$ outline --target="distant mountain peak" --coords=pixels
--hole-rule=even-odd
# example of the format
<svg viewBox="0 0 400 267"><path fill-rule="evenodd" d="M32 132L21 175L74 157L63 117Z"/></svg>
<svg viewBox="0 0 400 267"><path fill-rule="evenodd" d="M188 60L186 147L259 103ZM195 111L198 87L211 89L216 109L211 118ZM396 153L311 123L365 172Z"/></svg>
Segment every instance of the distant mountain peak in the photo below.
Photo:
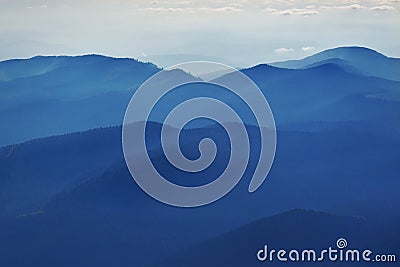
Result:
<svg viewBox="0 0 400 267"><path fill-rule="evenodd" d="M328 63L334 63L341 67L344 70L353 73L379 77L391 80L400 81L400 59L388 57L370 48L355 46L344 46L342 47L338 47L325 50L299 60L289 60L287 61L270 63L272 66L291 69L302 69L314 67Z"/></svg>
<svg viewBox="0 0 400 267"><path fill-rule="evenodd" d="M343 47L338 47L325 50L320 52L313 55L314 56L321 54L333 55L337 57L338 58L345 59L349 57L364 56L377 56L381 57L388 58L388 57L381 53L377 52L377 51L370 48L357 46L341 46Z"/></svg>
<svg viewBox="0 0 400 267"><path fill-rule="evenodd" d="M8 81L20 78L36 76L37 75L41 75L61 67L69 67L81 65L95 64L107 62L116 62L128 64L135 66L141 65L160 70L160 68L153 63L143 62L133 58L118 58L96 54L87 54L85 55L53 55L55 56L39 55L25 59L12 59L0 61L0 82Z"/></svg>
<svg viewBox="0 0 400 267"><path fill-rule="evenodd" d="M255 66L243 69L241 71L245 72L250 70L253 71L259 72L268 71L273 71L286 70L286 68L277 66L274 66L270 64L263 63L261 64L255 65Z"/></svg>
<svg viewBox="0 0 400 267"><path fill-rule="evenodd" d="M341 50L356 50L360 51L376 53L381 54L375 50L374 49L362 46L339 46L341 47L336 47L324 50L324 51Z"/></svg>

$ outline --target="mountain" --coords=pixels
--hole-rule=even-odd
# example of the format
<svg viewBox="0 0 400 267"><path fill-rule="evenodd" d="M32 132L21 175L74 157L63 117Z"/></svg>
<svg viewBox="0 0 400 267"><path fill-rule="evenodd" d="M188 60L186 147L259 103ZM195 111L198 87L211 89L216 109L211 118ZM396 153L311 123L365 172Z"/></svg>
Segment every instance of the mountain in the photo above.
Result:
<svg viewBox="0 0 400 267"><path fill-rule="evenodd" d="M132 95L140 84L161 69L150 63L143 63L132 59L114 58L95 55L72 57L38 57L22 60L11 60L0 62L0 125L7 125L0 133L0 146L23 142L31 139L122 124L126 107ZM275 117L276 125L295 129L298 123L333 122L356 121L371 124L387 133L398 134L400 130L396 121L400 116L398 105L400 98L400 78L389 80L378 76L382 75L369 76L360 66L386 66L369 70L378 73L387 68L391 70L385 73L396 73L397 69L387 62L397 62L397 59L390 59L374 51L362 48L339 48L325 51L304 60L305 69L285 69L262 64L241 71L247 75L259 86L269 102ZM211 96L226 101L232 106L241 106L241 100L217 88L208 86L192 86L179 89L179 93L168 96L167 107L182 100L182 96L189 97L188 93L193 89L196 96ZM165 83L179 79L195 81L194 77L182 71L174 70L165 75ZM216 79L229 79L230 73ZM162 122L162 116L154 119L154 121ZM251 124L251 116L244 119Z"/></svg>
<svg viewBox="0 0 400 267"><path fill-rule="evenodd" d="M259 266L265 264L269 266L317 266L363 266L369 266L370 262L342 262L338 261L310 262L279 262L275 253L273 261L259 262L256 256L259 249L264 249L264 245L268 246L269 251L284 249L288 252L294 248L298 251L314 249L319 257L319 252L330 247L337 249L336 241L340 238L345 238L349 249L357 249L362 252L367 248L376 253L388 252L393 253L400 248L399 230L395 223L387 224L381 222L358 217L342 216L309 210L293 210L258 220L209 240L200 245L194 246L179 253L174 256L167 258L151 266ZM374 263L378 266L396 266L396 262Z"/></svg>
<svg viewBox="0 0 400 267"><path fill-rule="evenodd" d="M320 122L324 123L355 122L369 124L384 133L399 133L400 128L396 122L400 115L399 103L400 97L400 82L352 73L335 64L329 63L306 69L284 69L262 64L241 71L251 78L261 89L270 105L278 127L285 127L302 124L297 130L301 130L313 123ZM219 78L229 84L232 77L228 74Z"/></svg>
<svg viewBox="0 0 400 267"><path fill-rule="evenodd" d="M125 110L133 93L145 80L161 70L151 63L144 63L131 59L113 58L95 55L73 57L36 57L24 60L8 60L0 63L0 72L4 79L0 83L0 125L9 125L0 132L0 145L14 144L36 138L122 124ZM182 71L170 71L167 79L183 79L192 77Z"/></svg>
<svg viewBox="0 0 400 267"><path fill-rule="evenodd" d="M4 61L0 63L0 73L2 78L0 82L0 125L9 125L0 134L0 145L17 143L36 138L121 124L123 117L124 111L134 90L146 79L160 70L153 64L140 62L132 59L114 58L96 55L88 55L72 57L62 56L36 57L29 59Z"/></svg>
<svg viewBox="0 0 400 267"><path fill-rule="evenodd" d="M143 63L133 59L125 58L113 58L100 55L96 55L73 56L37 56L27 59L13 59L0 62L0 81L3 82L24 78L43 75L59 69L63 70L63 68L72 69L75 74L84 76L88 70L99 71L104 71L103 75L110 71L109 76L113 73L112 69L117 66L126 67L127 71L136 69L139 70L141 65L144 71L147 67L147 71L153 71L158 68L150 63ZM80 73L87 68L86 72ZM114 69L114 74L117 72ZM61 79L62 81L66 79Z"/></svg>
<svg viewBox="0 0 400 267"><path fill-rule="evenodd" d="M247 227L249 223L292 209L335 210L338 214L351 212L351 216L362 216L368 219L376 218L388 225L395 224L398 219L399 186L398 175L400 171L398 161L399 139L385 138L368 127L355 122L351 125L338 123L315 131L278 131L278 145L274 165L264 184L253 194L247 193L248 185L257 162L257 149L252 149L248 168L238 185L225 197L211 205L193 209L176 208L160 203L144 193L133 180L124 162L121 145L121 127L111 127L45 138L0 148L0 228L8 231L0 231L0 265L11 266L31 264L41 266L68 266L77 261L79 266L145 265L165 259L177 264L164 264L164 266L179 266L181 255L192 248L209 255L207 259L196 259L203 267L208 259L222 264L224 258L204 249L212 243L221 245L220 249L226 251L233 249L231 240L238 240L238 250L243 244L248 248L242 253L252 253L262 245L259 241L268 242L282 236L282 246L306 243L291 243L294 238L299 241L306 240L306 233L315 233L312 245L328 245L335 241L339 234L345 234L351 243L359 242L359 235L350 235L359 220L338 217L306 215L286 215ZM170 175L166 178L175 183L191 186L206 183L215 178L226 165L229 154L228 138L220 126L216 125L195 129L184 129L181 134L181 150L190 158L199 157L198 142L205 137L214 139L219 151L213 166L194 177L173 170L163 154L158 140L162 125L152 122L149 126L149 153L158 171ZM384 231L380 237L374 234L381 228L374 228L364 245L380 246L383 241L389 241L381 248L396 249L396 232L386 229L394 238L388 237ZM251 148L259 147L256 127L248 126ZM223 233L230 235L231 231L239 239L219 239ZM232 250L237 257L246 255ZM242 262L234 256L239 266L244 266ZM199 254L187 253L190 259ZM236 229L246 229L236 235ZM50 257L42 257L44 252ZM17 250L19 257L14 257ZM176 254L177 258L169 259Z"/></svg>
<svg viewBox="0 0 400 267"><path fill-rule="evenodd" d="M400 59L388 57L371 49L363 47L357 47L340 47L326 50L300 60L290 60L288 61L271 63L270 65L283 68L297 69L315 67L329 62L334 63L345 68L350 71L370 76L374 76L392 80L400 81Z"/></svg>
<svg viewBox="0 0 400 267"><path fill-rule="evenodd" d="M25 60L11 60L0 63L0 123L3 127L0 136L0 149L0 266L149 266L153 264L165 266L248 266L257 265L256 252L266 243L277 248L321 248L335 244L339 237L345 237L352 248L371 248L380 253L396 253L399 248L399 194L400 108L400 80L367 74L351 61L357 55L344 59L337 56L309 63L300 69L286 69L263 64L241 70L258 85L268 100L275 117L278 143L274 163L266 180L256 192L249 194L248 187L258 160L260 144L259 129L254 123L250 108L238 97L217 86L190 85L179 87L157 103L162 105L151 117L155 120L147 125L146 143L149 155L157 170L170 181L185 186L199 186L213 181L229 163L231 144L226 132L221 125L209 122L197 127L190 123L180 132L179 144L183 154L192 160L200 157L199 142L207 137L215 141L217 154L212 166L198 173L186 173L175 168L164 155L160 140L163 117L179 103L194 96L212 96L224 101L236 111L246 124L250 145L249 163L241 180L231 192L211 205L190 209L168 206L149 197L133 180L124 161L121 143L121 125L126 106L137 86L160 69L153 65L129 59L117 59L94 55L75 57L37 57ZM198 79L180 70L165 72L163 85L177 80L193 81ZM367 57L371 64L376 61L376 52L370 51ZM231 72L218 77L232 83ZM142 121L131 125L142 126ZM166 131L176 130L166 126ZM139 162L143 155L136 155Z"/></svg>

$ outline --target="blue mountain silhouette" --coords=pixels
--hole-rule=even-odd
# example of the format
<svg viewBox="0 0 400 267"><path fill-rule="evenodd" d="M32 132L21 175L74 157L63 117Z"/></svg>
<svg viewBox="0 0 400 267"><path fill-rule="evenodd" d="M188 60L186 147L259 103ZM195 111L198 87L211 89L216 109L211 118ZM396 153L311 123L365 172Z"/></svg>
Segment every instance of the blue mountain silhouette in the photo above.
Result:
<svg viewBox="0 0 400 267"><path fill-rule="evenodd" d="M334 53L331 58L320 58L296 69L287 69L264 64L241 70L259 86L269 102L277 123L278 144L275 160L269 176L259 190L252 194L247 191L258 158L257 149L252 149L249 165L241 181L228 195L211 205L193 209L176 208L160 203L146 195L134 182L124 162L121 144L121 123L127 103L139 84L161 69L153 65L129 59L117 59L94 55L75 57L37 57L25 60L13 60L0 62L0 122L3 126L0 135L0 151L0 233L0 266L149 266L153 264L165 266L253 266L257 249L266 243L283 248L290 246L322 247L332 245L340 237L346 237L352 247L371 247L380 252L396 253L399 248L398 214L400 166L398 162L400 147L399 77L383 77L378 71L371 75L355 59L362 56L368 66L379 61L388 68L394 61L375 52L361 48L350 48L345 58ZM181 133L180 145L184 154L191 159L199 156L198 143L203 137L211 137L217 144L218 154L212 166L201 172L193 179L173 169L160 148L161 116L148 124L149 154L159 172L168 175L167 179L178 184L193 186L211 182L226 166L230 150L226 134L219 124L208 123L198 127L185 127ZM212 94L237 109L248 130L251 148L260 148L259 130L238 99L215 88L194 87L196 94ZM188 73L174 69L166 79L194 79ZM187 93L179 91L169 97L164 111ZM345 216L308 211L302 209L334 212ZM229 79L229 73L216 79Z"/></svg>
<svg viewBox="0 0 400 267"><path fill-rule="evenodd" d="M297 209L261 219L214 238L169 257L151 266L155 266L259 266L264 264L270 266L296 266L300 265L307 266L368 266L369 262L352 262L328 261L325 254L325 262L293 262L289 260L285 262L279 262L275 255L273 261L261 262L257 260L256 255L259 249L263 249L267 244L269 251L285 249L288 254L290 250L295 249L300 252L305 249L314 249L318 254L321 250L330 248L337 249L336 242L338 238L345 238L348 244L348 249L357 249L361 252L366 249L374 251L389 251L399 247L400 243L398 239L399 231L395 223L389 225L375 220L371 220L361 217L340 216L328 213ZM374 263L378 266L396 266L396 262Z"/></svg>
<svg viewBox="0 0 400 267"><path fill-rule="evenodd" d="M130 59L118 59L94 55L75 57L37 57L25 60L12 60L0 62L3 80L0 84L0 123L7 126L0 134L0 145L17 143L36 138L121 124L125 109L136 88L145 80L160 69L149 63L143 63ZM260 86L271 106L278 125L320 121L348 121L381 122L384 118L390 125L400 115L397 106L399 95L400 82L365 75L349 70L349 65L337 64L330 61L310 68L296 70L277 68L265 64L242 70ZM365 58L370 63L364 65L374 65L375 57L389 66L393 60L374 52L360 48L344 49L348 56L354 52L356 59L360 51L367 51ZM170 76L174 79L183 78L188 75L182 71ZM229 73L219 79L229 79ZM238 102L234 99L230 99L233 105ZM225 96L217 93L217 99ZM390 130L398 124L388 126ZM327 54L333 53L328 49Z"/></svg>
<svg viewBox="0 0 400 267"><path fill-rule="evenodd" d="M132 95L138 86L148 78L161 69L152 64L139 62L131 59L110 58L96 55L73 57L37 57L25 60L12 60L2 62L4 76L9 79L0 83L0 124L10 126L0 133L0 145L16 143L36 138L115 125L121 125L126 107ZM178 75L184 76L189 74L177 72L169 78L174 78ZM12 74L19 68L23 69L18 76Z"/></svg>
<svg viewBox="0 0 400 267"><path fill-rule="evenodd" d="M12 251L20 251L19 262L28 262L43 266L50 266L59 261L68 264L75 261L100 266L108 266L117 259L122 264L148 264L175 254L179 256L177 263L181 261L181 253L208 240L264 217L295 208L330 210L347 214L351 205L351 214L374 220L378 218L381 223L392 225L399 219L397 211L399 199L397 174L400 170L396 160L400 146L400 140L381 138L372 132L338 126L337 128L312 132L278 131L279 144L274 165L264 185L253 194L248 194L247 189L257 158L250 159L249 169L237 187L224 198L208 206L197 209L183 209L166 206L150 198L135 184L126 168L122 155L120 127L113 127L35 140L22 144L3 147L0 151L0 169L2 173L0 202L1 208L0 227L7 230L0 233L0 246L4 254L0 261L3 265L16 265L16 260ZM325 218L322 225L312 215L275 219L275 224L269 224L264 228L274 233L278 227L294 223L282 240L291 246L295 231L302 227L315 233L312 240L317 245L331 241L343 232L357 242L363 242L358 234L351 235L353 227L344 229L340 219ZM219 144L227 141L217 127L183 130L182 150L189 154L196 154L198 139L208 133ZM388 228L383 233L380 226L369 232L367 242L375 246L383 240L388 242L384 247L397 248L396 234L393 238L385 238L395 233ZM169 169L160 149L152 146L152 156L161 172ZM206 182L218 173L218 169L224 166L226 158L220 157L215 161L216 169L197 178ZM150 125L151 139L156 139L161 124L155 123ZM208 259L219 264L210 266L219 266L222 259L210 252ZM185 183L185 177L169 177L174 183ZM256 229L248 234L264 240L264 236ZM232 242L218 242L223 250L230 249ZM222 145L218 152L224 155L229 153L227 145ZM46 258L36 256L45 252L53 256ZM308 229L303 220L313 222ZM300 231L296 237L302 241L302 233L308 233ZM251 126L249 130L252 135L257 129ZM364 206L356 208L360 200ZM257 146L257 139L253 139L252 144Z"/></svg>
<svg viewBox="0 0 400 267"><path fill-rule="evenodd" d="M279 67L296 69L303 68L307 68L320 65L327 61L333 62L349 70L367 75L379 77L392 80L400 81L400 59L388 57L371 49L363 47L339 47L337 48L329 49L305 58L300 60L290 60L288 61L271 63L271 65Z"/></svg>

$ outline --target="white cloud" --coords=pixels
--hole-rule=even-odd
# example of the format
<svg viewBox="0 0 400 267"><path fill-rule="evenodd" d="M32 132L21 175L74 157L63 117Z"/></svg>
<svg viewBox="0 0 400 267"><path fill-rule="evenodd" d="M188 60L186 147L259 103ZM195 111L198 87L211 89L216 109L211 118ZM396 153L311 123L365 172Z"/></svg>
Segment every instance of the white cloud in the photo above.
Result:
<svg viewBox="0 0 400 267"><path fill-rule="evenodd" d="M311 7L305 8L306 9L298 8L294 8L290 9L280 10L273 8L267 7L262 11L277 15L301 15L305 16L318 15L319 13L320 12Z"/></svg>
<svg viewBox="0 0 400 267"><path fill-rule="evenodd" d="M280 54L291 52L294 52L294 49L292 48L282 48L284 47L276 49L275 48L274 52Z"/></svg>
<svg viewBox="0 0 400 267"><path fill-rule="evenodd" d="M376 11L384 11L395 10L395 8L391 6L383 5L379 6L372 7L369 9Z"/></svg>
<svg viewBox="0 0 400 267"><path fill-rule="evenodd" d="M177 1L179 2L174 2L174 4L179 5L189 5L193 4L189 1Z"/></svg>
<svg viewBox="0 0 400 267"><path fill-rule="evenodd" d="M210 8L206 7L198 8L197 11L204 12L235 12L239 12L243 11L239 8L231 6L227 6L223 7L215 8Z"/></svg>
<svg viewBox="0 0 400 267"><path fill-rule="evenodd" d="M307 52L311 51L315 49L315 47L307 46L306 47L302 47L302 51Z"/></svg>
<svg viewBox="0 0 400 267"><path fill-rule="evenodd" d="M330 10L335 10L333 9L340 10L359 10L363 9L375 11L388 11L395 10L397 9L393 6L389 4L391 3L389 2L394 3L394 1L400 1L400 0L396 0L386 1L381 0L377 1L373 1L371 2L372 6L370 5L363 4L365 5L363 5L356 3L348 5L324 5L320 6L321 9Z"/></svg>
<svg viewBox="0 0 400 267"><path fill-rule="evenodd" d="M359 4L352 4L354 5L350 5L346 8L349 8L354 10L361 9L365 8L365 7Z"/></svg>
<svg viewBox="0 0 400 267"><path fill-rule="evenodd" d="M144 11L157 12L178 12L185 11L189 11L191 10L187 10L183 8L179 8L165 7L152 7L150 8L145 8L141 9Z"/></svg>
<svg viewBox="0 0 400 267"><path fill-rule="evenodd" d="M324 6L326 5L322 6L321 7L321 8L326 9L340 9L355 10L364 9L365 7L359 4L352 4L350 5L343 5L329 6L331 5Z"/></svg>
<svg viewBox="0 0 400 267"><path fill-rule="evenodd" d="M229 6L217 7L161 7L163 6L157 7L151 7L139 9L143 11L158 12L162 13L169 12L179 12L186 13L205 12L209 13L226 12L239 12L243 11L239 8L239 5L227 5Z"/></svg>
<svg viewBox="0 0 400 267"><path fill-rule="evenodd" d="M278 10L274 8L268 7L262 10L265 12L271 13L275 13L279 11Z"/></svg>

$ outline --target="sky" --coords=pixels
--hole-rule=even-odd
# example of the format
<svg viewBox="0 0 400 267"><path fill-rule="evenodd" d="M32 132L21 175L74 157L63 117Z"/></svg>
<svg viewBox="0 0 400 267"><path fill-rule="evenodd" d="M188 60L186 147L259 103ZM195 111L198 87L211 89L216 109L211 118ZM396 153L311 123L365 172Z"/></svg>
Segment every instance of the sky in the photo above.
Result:
<svg viewBox="0 0 400 267"><path fill-rule="evenodd" d="M26 58L38 55L67 55L100 54L117 57L129 57L152 62L163 67L191 60L207 60L216 61L238 67L246 67L263 63L302 58L325 49L341 46L363 46L371 48L391 57L400 57L400 0L368 0L364 1L344 0L329 1L307 0L302 1L288 0L238 0L234 1L218 0L155 0L151 1L135 0L68 0L0 0L0 60L15 58Z"/></svg>

